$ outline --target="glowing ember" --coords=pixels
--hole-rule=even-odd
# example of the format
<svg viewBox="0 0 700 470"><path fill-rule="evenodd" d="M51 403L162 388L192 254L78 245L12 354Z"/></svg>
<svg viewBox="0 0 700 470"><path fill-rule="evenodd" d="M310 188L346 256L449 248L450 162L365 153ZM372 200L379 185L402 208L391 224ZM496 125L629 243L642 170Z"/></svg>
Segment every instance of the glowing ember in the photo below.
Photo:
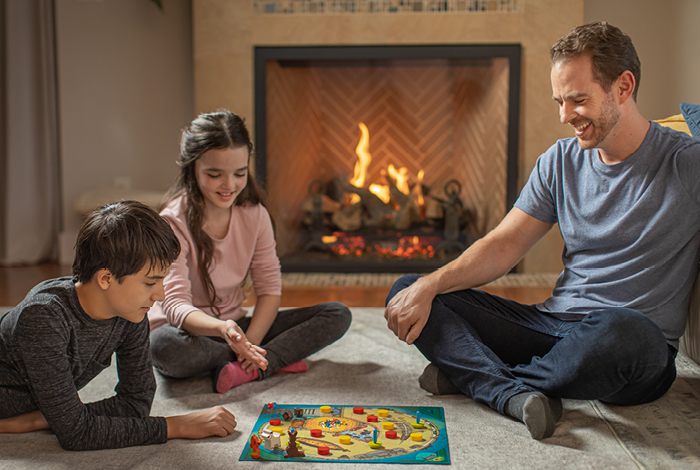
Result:
<svg viewBox="0 0 700 470"><path fill-rule="evenodd" d="M434 246L440 242L441 238L433 236L429 237L409 236L403 236L397 234L398 239L391 241L382 241L370 246L362 236L349 236L341 232L336 232L332 235L337 239L331 243L330 239L331 237L324 237L324 241L334 253L340 256L356 258L373 254L380 257L389 259L394 258L433 258L435 254Z"/></svg>

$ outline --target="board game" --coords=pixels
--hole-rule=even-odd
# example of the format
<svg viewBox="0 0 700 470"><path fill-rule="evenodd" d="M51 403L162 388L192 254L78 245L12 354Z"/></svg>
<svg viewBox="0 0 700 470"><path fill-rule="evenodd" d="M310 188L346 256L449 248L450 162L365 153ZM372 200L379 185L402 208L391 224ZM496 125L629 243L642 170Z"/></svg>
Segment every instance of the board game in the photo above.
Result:
<svg viewBox="0 0 700 470"><path fill-rule="evenodd" d="M345 462L450 464L448 444L443 407L380 406L296 405L271 403L264 406L239 460L327 462Z"/></svg>

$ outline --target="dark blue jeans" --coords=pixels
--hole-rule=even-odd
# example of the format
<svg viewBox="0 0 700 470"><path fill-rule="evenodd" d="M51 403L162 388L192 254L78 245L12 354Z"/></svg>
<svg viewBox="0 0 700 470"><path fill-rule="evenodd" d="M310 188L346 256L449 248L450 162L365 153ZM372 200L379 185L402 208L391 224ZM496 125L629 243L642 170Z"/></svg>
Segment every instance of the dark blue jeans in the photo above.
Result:
<svg viewBox="0 0 700 470"><path fill-rule="evenodd" d="M433 302L429 320L414 345L433 363L466 395L504 414L505 401L519 392L539 391L550 397L599 400L616 405L634 405L656 400L669 389L676 376L675 362L676 350L668 345L663 334L656 324L640 312L625 308L595 309L578 321L564 321L538 309L473 289L436 296ZM401 290L414 283L418 276L410 275L397 280L389 294L387 303Z"/></svg>

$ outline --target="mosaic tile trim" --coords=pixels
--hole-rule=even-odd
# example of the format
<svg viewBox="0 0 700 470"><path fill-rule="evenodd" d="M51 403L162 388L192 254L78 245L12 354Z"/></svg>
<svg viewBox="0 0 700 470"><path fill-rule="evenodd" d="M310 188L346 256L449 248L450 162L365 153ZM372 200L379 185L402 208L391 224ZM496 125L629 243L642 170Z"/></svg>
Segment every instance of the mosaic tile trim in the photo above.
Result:
<svg viewBox="0 0 700 470"><path fill-rule="evenodd" d="M425 13L484 12L517 13L522 11L524 0L253 0L255 14L342 14L365 13Z"/></svg>

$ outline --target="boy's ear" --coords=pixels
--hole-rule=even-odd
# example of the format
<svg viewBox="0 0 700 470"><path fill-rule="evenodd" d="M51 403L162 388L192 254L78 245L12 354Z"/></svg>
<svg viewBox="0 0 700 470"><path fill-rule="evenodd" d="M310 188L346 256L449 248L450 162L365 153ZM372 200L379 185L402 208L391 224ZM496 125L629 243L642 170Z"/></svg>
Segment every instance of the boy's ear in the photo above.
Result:
<svg viewBox="0 0 700 470"><path fill-rule="evenodd" d="M98 286L103 290L107 290L115 280L110 270L106 268L102 268L96 272L95 276L95 280Z"/></svg>

